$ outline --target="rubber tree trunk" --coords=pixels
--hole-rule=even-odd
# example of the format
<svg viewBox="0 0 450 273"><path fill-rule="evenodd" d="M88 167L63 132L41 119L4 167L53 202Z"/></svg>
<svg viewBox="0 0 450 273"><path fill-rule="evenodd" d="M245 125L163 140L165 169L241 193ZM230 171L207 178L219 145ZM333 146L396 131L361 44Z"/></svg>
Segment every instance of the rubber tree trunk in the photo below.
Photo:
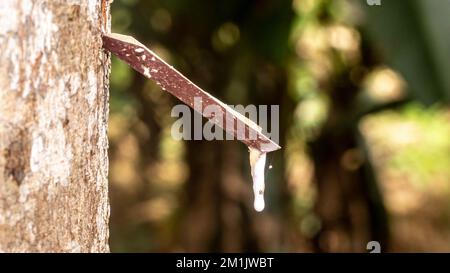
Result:
<svg viewBox="0 0 450 273"><path fill-rule="evenodd" d="M374 240L380 243L384 252L388 247L389 235L387 214L365 142L358 128L360 119L356 118L355 109L353 103L358 95L359 89L351 80L349 68L335 79L334 88L330 93L330 106L328 118L319 136L309 144L310 151L314 166L315 179L317 186L316 212L321 220L321 231L313 238L317 252L367 252L367 242ZM368 53L364 52L362 56L366 67L373 67L368 59Z"/></svg>
<svg viewBox="0 0 450 273"><path fill-rule="evenodd" d="M109 211L107 174L108 170L107 139L109 55L102 50L101 29L109 29L109 4L99 0L1 0L0 5L0 252L108 252L108 225Z"/></svg>

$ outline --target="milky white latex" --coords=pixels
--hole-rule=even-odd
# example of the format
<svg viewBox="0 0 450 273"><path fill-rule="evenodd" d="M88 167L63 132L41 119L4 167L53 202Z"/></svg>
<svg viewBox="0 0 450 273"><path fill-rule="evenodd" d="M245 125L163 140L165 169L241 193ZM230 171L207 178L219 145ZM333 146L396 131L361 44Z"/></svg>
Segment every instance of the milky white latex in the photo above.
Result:
<svg viewBox="0 0 450 273"><path fill-rule="evenodd" d="M253 181L254 203L254 209L259 212L263 211L265 206L264 196L265 184L265 179L264 175L266 159L266 154L256 149L250 148L249 147L250 157L251 173Z"/></svg>

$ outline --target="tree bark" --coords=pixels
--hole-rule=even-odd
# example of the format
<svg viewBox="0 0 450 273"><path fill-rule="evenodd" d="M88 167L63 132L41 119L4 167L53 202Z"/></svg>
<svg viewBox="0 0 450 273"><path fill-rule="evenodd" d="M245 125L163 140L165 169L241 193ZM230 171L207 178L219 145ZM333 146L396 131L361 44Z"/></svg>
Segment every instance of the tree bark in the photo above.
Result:
<svg viewBox="0 0 450 273"><path fill-rule="evenodd" d="M109 2L95 0L1 0L0 5L0 252L108 252L108 227L109 211L107 175L108 171L107 140L109 56L102 50L101 29L109 29Z"/></svg>
<svg viewBox="0 0 450 273"><path fill-rule="evenodd" d="M374 240L380 242L384 252L388 247L389 234L387 222L387 214L363 137L358 129L359 119L356 118L354 102L360 91L359 86L352 81L350 76L351 70L345 69L333 79L333 89L329 92L330 102L328 118L323 127L318 137L309 143L311 157L314 163L314 176L317 187L317 193L315 209L321 220L321 230L316 235L313 241L317 252L367 252L366 246L368 242ZM362 52L362 63L366 67L373 67L368 52Z"/></svg>

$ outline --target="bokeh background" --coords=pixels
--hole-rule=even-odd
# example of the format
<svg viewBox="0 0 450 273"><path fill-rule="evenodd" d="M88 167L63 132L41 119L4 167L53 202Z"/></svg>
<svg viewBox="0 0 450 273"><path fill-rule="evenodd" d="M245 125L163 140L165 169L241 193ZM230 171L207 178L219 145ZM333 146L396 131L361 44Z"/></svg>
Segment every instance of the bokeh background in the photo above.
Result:
<svg viewBox="0 0 450 273"><path fill-rule="evenodd" d="M152 49L205 90L229 104L280 105L280 150L268 155L268 162L274 167L267 171L266 210L262 213L254 212L247 147L238 141L174 141L169 132L174 119L170 114L171 108L180 102L117 59L113 57L111 83L110 143L111 251L116 252L250 252L367 252L366 245L371 240L379 241L383 251L450 252L450 37L450 0L423 0L381 1L382 6L370 6L363 0L232 0L222 1L200 0L114 0L112 6L113 32L132 35Z"/></svg>

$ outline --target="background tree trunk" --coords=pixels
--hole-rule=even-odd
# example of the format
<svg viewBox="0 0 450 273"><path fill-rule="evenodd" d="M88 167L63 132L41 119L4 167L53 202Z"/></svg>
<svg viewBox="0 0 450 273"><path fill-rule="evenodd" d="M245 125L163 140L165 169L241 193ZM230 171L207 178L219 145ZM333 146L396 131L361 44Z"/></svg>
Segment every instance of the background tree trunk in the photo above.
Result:
<svg viewBox="0 0 450 273"><path fill-rule="evenodd" d="M108 224L109 212L107 174L108 170L107 141L109 56L102 49L101 32L102 24L109 28L108 10L103 9L110 4L97 0L8 0L0 2L0 240L0 252L108 252Z"/></svg>

